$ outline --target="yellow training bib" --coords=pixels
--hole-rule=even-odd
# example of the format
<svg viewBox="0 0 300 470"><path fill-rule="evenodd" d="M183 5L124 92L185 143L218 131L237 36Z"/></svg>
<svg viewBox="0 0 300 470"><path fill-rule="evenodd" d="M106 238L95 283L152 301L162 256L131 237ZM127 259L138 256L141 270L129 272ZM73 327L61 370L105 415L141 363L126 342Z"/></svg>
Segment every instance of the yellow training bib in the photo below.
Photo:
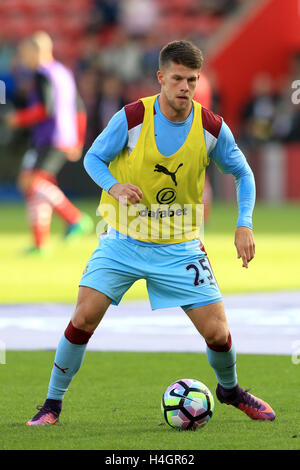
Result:
<svg viewBox="0 0 300 470"><path fill-rule="evenodd" d="M109 165L110 173L121 183L130 183L140 187L143 197L140 203L136 205L124 206L103 190L99 207L100 212L106 223L121 233L142 241L167 244L187 241L198 237L203 218L203 207L201 203L203 194L205 178L205 169L209 162L206 149L201 113L201 105L193 100L194 110L193 122L189 133L184 143L176 153L167 157L162 155L157 148L154 131L154 105L157 95L141 99L145 109L143 124L137 143L130 155L126 146L120 153Z"/></svg>

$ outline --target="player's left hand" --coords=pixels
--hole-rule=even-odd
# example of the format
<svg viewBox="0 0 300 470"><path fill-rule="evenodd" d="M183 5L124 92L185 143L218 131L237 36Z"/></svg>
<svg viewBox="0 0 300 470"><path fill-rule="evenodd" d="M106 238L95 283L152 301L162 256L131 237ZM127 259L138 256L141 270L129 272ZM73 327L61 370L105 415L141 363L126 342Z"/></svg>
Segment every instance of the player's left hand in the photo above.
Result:
<svg viewBox="0 0 300 470"><path fill-rule="evenodd" d="M235 241L234 243L236 247L237 251L238 259L242 258L243 263L242 266L248 269L248 263L254 258L255 252L255 245L252 230L247 227L241 226L237 228L235 234Z"/></svg>

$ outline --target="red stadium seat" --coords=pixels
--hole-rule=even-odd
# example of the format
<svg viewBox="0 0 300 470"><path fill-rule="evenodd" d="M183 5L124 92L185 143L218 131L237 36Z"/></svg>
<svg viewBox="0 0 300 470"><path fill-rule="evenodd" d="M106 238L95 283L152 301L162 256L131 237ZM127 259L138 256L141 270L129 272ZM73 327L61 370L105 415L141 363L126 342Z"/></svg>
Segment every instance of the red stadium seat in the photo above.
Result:
<svg viewBox="0 0 300 470"><path fill-rule="evenodd" d="M172 15L164 16L160 18L158 26L160 30L164 31L166 33L173 33L175 32L180 35L181 34L185 35L191 33L196 33L204 35L210 34L218 28L223 19L218 17L213 17L209 15L181 15L172 13Z"/></svg>

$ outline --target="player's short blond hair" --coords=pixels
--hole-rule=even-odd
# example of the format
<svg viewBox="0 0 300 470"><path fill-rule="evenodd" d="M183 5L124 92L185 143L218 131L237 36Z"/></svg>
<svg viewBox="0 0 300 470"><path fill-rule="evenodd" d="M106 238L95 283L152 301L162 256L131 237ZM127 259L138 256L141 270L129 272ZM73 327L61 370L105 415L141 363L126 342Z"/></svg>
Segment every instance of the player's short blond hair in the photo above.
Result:
<svg viewBox="0 0 300 470"><path fill-rule="evenodd" d="M53 44L52 40L50 36L47 32L43 31L38 31L34 33L34 34L27 38L22 41L21 46L30 46L34 47L39 50L39 51L44 52L51 54L53 49Z"/></svg>
<svg viewBox="0 0 300 470"><path fill-rule="evenodd" d="M32 40L40 50L47 51L51 52L53 48L53 44L52 40L50 36L47 32L43 31L38 31L33 34L31 38Z"/></svg>

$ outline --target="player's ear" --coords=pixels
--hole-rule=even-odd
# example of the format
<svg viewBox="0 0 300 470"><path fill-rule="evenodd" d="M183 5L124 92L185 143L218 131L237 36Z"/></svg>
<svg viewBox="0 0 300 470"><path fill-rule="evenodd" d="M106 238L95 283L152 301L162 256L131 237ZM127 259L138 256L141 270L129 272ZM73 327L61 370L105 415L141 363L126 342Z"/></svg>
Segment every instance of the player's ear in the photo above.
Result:
<svg viewBox="0 0 300 470"><path fill-rule="evenodd" d="M157 78L160 85L162 85L163 76L163 72L159 70L157 72Z"/></svg>

